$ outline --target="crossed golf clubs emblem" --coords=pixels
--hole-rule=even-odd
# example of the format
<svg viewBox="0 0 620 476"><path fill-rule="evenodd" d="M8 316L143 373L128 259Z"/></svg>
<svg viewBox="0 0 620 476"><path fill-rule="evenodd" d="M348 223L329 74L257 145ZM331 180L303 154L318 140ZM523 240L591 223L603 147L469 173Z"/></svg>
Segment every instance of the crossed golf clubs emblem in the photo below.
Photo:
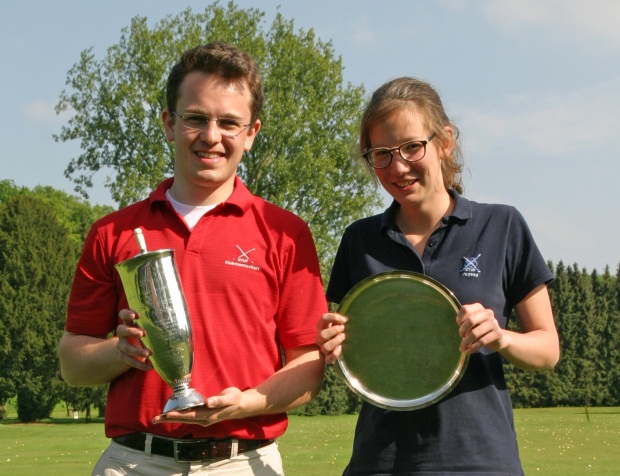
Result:
<svg viewBox="0 0 620 476"><path fill-rule="evenodd" d="M238 257L236 261L246 263L251 260L250 259L248 255L251 252L255 250L255 248L253 248L247 251L243 251L241 247L239 245L235 245L241 253Z"/></svg>
<svg viewBox="0 0 620 476"><path fill-rule="evenodd" d="M478 256L470 258L464 257L463 256L464 265L462 269L461 268L460 273L467 272L476 272L480 273L481 272L479 268L478 267L477 259L482 255L480 253Z"/></svg>

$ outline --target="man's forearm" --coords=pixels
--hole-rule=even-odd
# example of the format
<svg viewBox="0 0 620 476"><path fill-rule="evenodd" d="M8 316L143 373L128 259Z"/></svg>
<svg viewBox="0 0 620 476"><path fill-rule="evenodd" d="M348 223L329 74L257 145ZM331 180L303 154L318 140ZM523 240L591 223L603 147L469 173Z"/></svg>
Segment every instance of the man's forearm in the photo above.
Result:
<svg viewBox="0 0 620 476"><path fill-rule="evenodd" d="M256 388L247 392L254 392L261 408L256 409L256 413L265 414L282 413L304 404L308 402L318 394L321 389L324 373L324 361L317 347L312 346L312 350L297 353L297 355L291 356L284 367Z"/></svg>
<svg viewBox="0 0 620 476"><path fill-rule="evenodd" d="M110 338L102 338L73 334L65 332L60 341L59 350L61 374L66 383L72 386L99 386L110 382L131 368L120 360L116 337Z"/></svg>

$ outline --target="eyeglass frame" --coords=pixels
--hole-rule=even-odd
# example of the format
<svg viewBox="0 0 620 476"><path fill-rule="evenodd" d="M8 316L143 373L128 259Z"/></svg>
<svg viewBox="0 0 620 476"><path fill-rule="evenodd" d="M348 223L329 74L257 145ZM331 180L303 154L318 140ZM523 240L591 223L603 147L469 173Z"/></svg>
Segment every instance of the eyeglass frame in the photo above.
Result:
<svg viewBox="0 0 620 476"><path fill-rule="evenodd" d="M423 159L426 155L427 150L427 146L430 142L437 134L434 132L429 135L427 139L423 140L409 140L404 142L398 146L390 148L386 147L381 147L371 148L364 151L362 155L370 167L374 169L380 169L387 168L392 162L394 157L393 153L396 149L404 161L408 163L414 163L419 161ZM409 144L414 142L422 144L424 151L423 155L419 158L414 160L410 160L404 157L401 148L405 145ZM390 152L390 158L386 165L382 166L375 166L368 157L368 154L377 150L388 151Z"/></svg>
<svg viewBox="0 0 620 476"><path fill-rule="evenodd" d="M204 117L207 121L205 127L200 129L191 127L184 123L181 125L185 128L189 130L199 132L201 133L205 131L211 121L215 121L217 126L218 130L222 136L230 138L235 138L252 125L251 123L240 125L241 129L235 134L230 134L226 133L221 129L220 124L220 119L214 119L204 114L196 113L190 113L180 114L175 111L171 111L172 115L176 116L182 119L182 120L186 120L185 116L189 114L193 116Z"/></svg>

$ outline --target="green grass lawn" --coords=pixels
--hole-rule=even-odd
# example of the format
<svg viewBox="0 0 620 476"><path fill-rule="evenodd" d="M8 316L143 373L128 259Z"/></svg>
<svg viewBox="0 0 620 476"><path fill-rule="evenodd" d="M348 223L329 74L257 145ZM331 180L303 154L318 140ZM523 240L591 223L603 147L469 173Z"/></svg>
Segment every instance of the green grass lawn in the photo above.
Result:
<svg viewBox="0 0 620 476"><path fill-rule="evenodd" d="M590 474L607 475L620 475L620 407L611 408L589 408L587 416L584 408L515 409L515 420L522 461L526 475L586 475Z"/></svg>
<svg viewBox="0 0 620 476"><path fill-rule="evenodd" d="M620 475L620 408L591 408L587 416L583 408L538 409L514 410L522 459L526 475ZM66 410L59 406L49 421L33 424L18 424L14 408L8 407L8 421L0 423L0 475L39 476L61 476L88 475L102 451L107 447L108 442L103 433L103 424L99 421L86 423L82 414L78 420L67 417ZM279 441L286 472L292 476L322 476L341 475L350 455L353 432L357 416L343 416L291 417L288 431Z"/></svg>

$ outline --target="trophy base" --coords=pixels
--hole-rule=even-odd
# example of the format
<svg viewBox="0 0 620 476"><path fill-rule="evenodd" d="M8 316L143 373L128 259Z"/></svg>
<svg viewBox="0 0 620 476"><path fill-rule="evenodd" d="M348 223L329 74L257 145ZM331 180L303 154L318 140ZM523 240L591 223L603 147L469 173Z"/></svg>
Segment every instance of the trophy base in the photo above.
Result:
<svg viewBox="0 0 620 476"><path fill-rule="evenodd" d="M194 389L187 388L180 392L175 392L168 400L163 410L163 415L171 411L181 411L196 407L205 405L205 401L204 396Z"/></svg>

